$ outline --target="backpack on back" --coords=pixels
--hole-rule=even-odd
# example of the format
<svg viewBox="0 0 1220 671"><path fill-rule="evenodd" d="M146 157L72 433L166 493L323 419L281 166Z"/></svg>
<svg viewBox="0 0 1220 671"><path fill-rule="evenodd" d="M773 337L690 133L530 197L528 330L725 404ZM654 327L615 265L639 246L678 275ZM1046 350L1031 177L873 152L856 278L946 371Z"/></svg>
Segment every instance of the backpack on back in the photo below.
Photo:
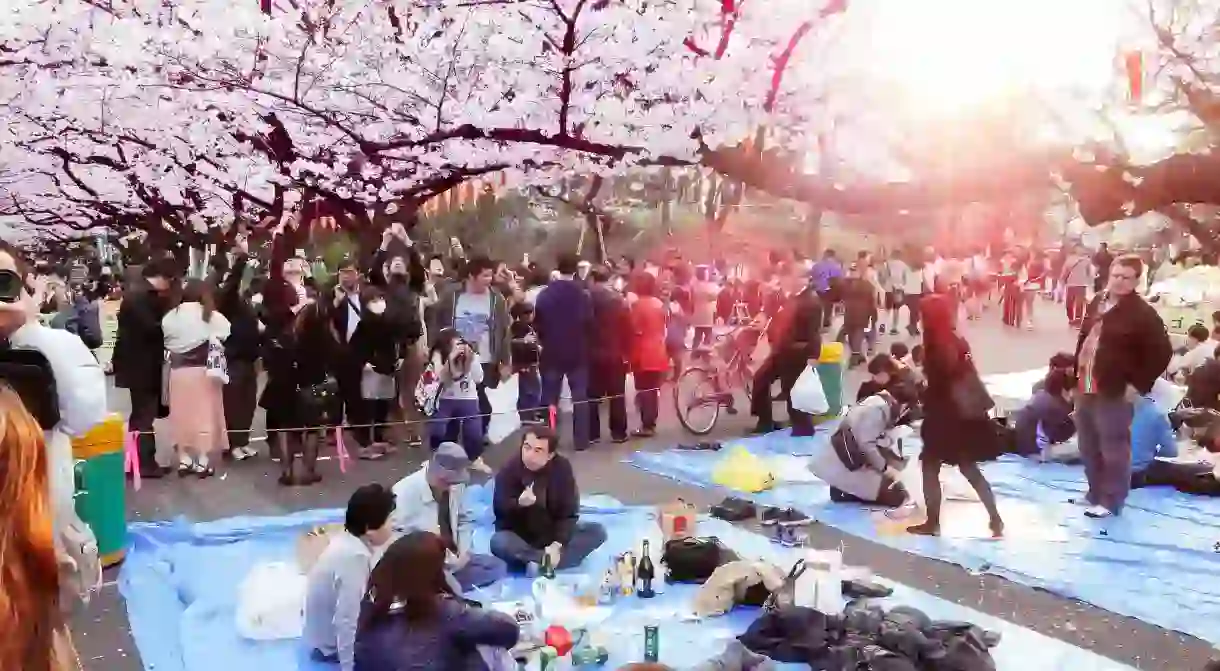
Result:
<svg viewBox="0 0 1220 671"><path fill-rule="evenodd" d="M14 389L31 415L36 419L43 430L52 430L61 420L55 378L50 364L45 355L38 350L14 347L6 341L0 344L0 379Z"/></svg>

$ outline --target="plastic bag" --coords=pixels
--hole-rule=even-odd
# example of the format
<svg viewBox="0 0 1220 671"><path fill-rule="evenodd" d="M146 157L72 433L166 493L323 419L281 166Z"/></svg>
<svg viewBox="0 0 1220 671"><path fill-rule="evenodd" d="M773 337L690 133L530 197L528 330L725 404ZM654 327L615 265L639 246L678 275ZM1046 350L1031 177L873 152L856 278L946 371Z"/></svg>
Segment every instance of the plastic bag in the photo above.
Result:
<svg viewBox="0 0 1220 671"><path fill-rule="evenodd" d="M843 603L842 586L842 552L838 550L827 550L809 549L804 559L804 571L797 576L793 592L795 606L815 609L825 613L836 613L841 611Z"/></svg>
<svg viewBox="0 0 1220 671"><path fill-rule="evenodd" d="M813 366L809 364L795 383L790 393L791 404L793 409L813 415L820 415L829 411L830 407L817 371Z"/></svg>
<svg viewBox="0 0 1220 671"><path fill-rule="evenodd" d="M305 575L289 563L275 562L256 565L241 583L236 610L236 628L239 635L249 640L274 640L298 638L302 635L305 617L307 581Z"/></svg>
<svg viewBox="0 0 1220 671"><path fill-rule="evenodd" d="M713 482L718 485L746 492L760 492L771 488L775 482L774 474L764 461L743 447L733 448L716 466L713 472Z"/></svg>
<svg viewBox="0 0 1220 671"><path fill-rule="evenodd" d="M519 392L519 376L515 374L508 379L503 381L495 388L487 387L485 391L492 413L487 429L487 436L492 444L500 443L522 427L521 419L517 409L517 404Z"/></svg>

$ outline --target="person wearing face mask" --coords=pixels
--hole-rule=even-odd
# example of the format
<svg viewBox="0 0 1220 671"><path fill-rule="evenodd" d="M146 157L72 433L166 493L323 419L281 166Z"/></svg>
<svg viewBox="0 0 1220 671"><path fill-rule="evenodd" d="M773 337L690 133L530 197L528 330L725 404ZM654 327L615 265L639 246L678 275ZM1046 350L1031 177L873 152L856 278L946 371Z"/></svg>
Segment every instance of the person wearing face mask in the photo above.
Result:
<svg viewBox="0 0 1220 671"><path fill-rule="evenodd" d="M168 310L169 291L177 275L171 260L155 259L144 267L141 281L127 293L118 314L118 328L112 359L116 387L128 390L130 398L129 430L139 432L137 438L141 476L147 478L160 478L170 470L156 462L156 443L153 431L155 420L168 415L168 410L162 402L162 377L164 336L162 329L162 319Z"/></svg>
<svg viewBox="0 0 1220 671"><path fill-rule="evenodd" d="M383 293L376 287L366 287L362 296L364 313L349 343L349 354L360 367L360 395L367 412L365 423L372 426L357 429L361 444L378 457L394 451L387 438L387 424L390 410L395 394L395 375L402 359L400 343L394 338L393 328L386 314L387 307Z"/></svg>

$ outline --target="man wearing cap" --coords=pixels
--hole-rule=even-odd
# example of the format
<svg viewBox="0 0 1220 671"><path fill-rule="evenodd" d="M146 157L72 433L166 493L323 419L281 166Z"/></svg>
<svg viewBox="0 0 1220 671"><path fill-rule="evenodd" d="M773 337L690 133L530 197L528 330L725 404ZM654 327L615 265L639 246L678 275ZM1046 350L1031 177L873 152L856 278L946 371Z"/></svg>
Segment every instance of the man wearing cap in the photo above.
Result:
<svg viewBox="0 0 1220 671"><path fill-rule="evenodd" d="M446 442L439 445L428 462L417 471L403 478L393 488L397 508L392 522L396 532L427 531L438 534L448 546L447 566L463 591L476 587L482 587L496 582L506 574L506 564L494 556L473 553L470 548L472 535L470 520L464 509L465 490L469 479L470 459L461 446L453 442Z"/></svg>

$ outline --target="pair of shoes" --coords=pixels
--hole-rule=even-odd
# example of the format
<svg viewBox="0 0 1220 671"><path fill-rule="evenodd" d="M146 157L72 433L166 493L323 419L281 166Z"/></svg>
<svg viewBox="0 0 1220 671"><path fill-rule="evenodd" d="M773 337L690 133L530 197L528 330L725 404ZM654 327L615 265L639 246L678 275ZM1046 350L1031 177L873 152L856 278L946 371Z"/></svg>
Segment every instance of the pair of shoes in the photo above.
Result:
<svg viewBox="0 0 1220 671"><path fill-rule="evenodd" d="M655 429L651 428L643 428L635 430L631 434L631 436L637 438L651 438L655 436Z"/></svg>
<svg viewBox="0 0 1220 671"><path fill-rule="evenodd" d="M385 456L384 453L375 449L373 446L360 448L357 452L357 458L361 460L372 461L382 460Z"/></svg>
<svg viewBox="0 0 1220 671"><path fill-rule="evenodd" d="M241 446L239 447L233 448L224 453L224 458L229 460L242 461L258 456L258 451L248 446Z"/></svg>
<svg viewBox="0 0 1220 671"><path fill-rule="evenodd" d="M753 503L749 501L735 497L727 497L720 503L712 506L709 511L712 516L730 522L736 522L751 519L757 514L757 510Z"/></svg>
<svg viewBox="0 0 1220 671"><path fill-rule="evenodd" d="M802 526L810 523L810 518L790 507L782 509L773 507L768 507L763 511L761 523L766 526L774 525L787 526Z"/></svg>
<svg viewBox="0 0 1220 671"><path fill-rule="evenodd" d="M629 436L616 436L611 439L612 444L623 444L629 441Z"/></svg>

